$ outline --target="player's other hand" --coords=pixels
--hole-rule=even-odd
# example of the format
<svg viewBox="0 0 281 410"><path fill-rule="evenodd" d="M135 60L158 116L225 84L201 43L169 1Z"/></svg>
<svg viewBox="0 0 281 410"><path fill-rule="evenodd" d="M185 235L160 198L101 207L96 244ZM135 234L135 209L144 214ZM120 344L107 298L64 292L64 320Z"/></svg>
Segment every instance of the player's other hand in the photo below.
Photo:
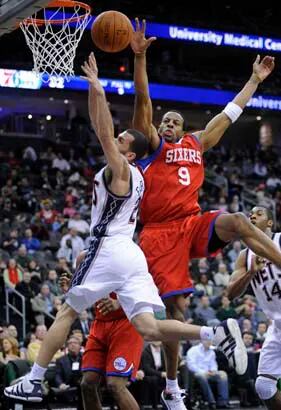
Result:
<svg viewBox="0 0 281 410"><path fill-rule="evenodd" d="M71 273L65 272L59 277L58 283L62 291L65 293L68 291L72 277Z"/></svg>
<svg viewBox="0 0 281 410"><path fill-rule="evenodd" d="M136 27L136 31L134 31L132 36L131 43L131 47L134 53L137 54L141 54L145 53L147 49L151 44L152 42L156 40L156 37L151 37L147 39L145 36L146 26L146 21L142 19L142 23L141 25L138 18L135 19Z"/></svg>
<svg viewBox="0 0 281 410"><path fill-rule="evenodd" d="M261 59L260 55L257 55L256 59L253 65L253 75L255 80L259 82L263 82L271 73L273 70L275 66L275 58L270 56L265 56L261 61Z"/></svg>
<svg viewBox="0 0 281 410"><path fill-rule="evenodd" d="M97 305L97 308L101 314L105 315L113 311L115 311L119 309L120 308L120 304L118 300L115 300L111 298L104 298L100 300Z"/></svg>
<svg viewBox="0 0 281 410"><path fill-rule="evenodd" d="M259 271L264 269L266 264L266 260L260 257L255 255L256 256L252 256L252 258L250 270L251 274L254 274L258 272Z"/></svg>

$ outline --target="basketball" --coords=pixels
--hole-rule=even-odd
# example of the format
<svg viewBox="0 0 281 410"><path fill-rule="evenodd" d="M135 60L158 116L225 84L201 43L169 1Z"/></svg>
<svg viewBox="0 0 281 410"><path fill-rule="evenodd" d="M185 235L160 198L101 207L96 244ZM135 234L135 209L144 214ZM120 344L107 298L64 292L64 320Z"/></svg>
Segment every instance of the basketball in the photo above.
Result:
<svg viewBox="0 0 281 410"><path fill-rule="evenodd" d="M132 25L130 21L127 16L120 12L116 11L106 11L97 16L92 26L91 32L93 41L97 47L106 52L118 52L124 49L129 45L131 38L133 30Z"/></svg>

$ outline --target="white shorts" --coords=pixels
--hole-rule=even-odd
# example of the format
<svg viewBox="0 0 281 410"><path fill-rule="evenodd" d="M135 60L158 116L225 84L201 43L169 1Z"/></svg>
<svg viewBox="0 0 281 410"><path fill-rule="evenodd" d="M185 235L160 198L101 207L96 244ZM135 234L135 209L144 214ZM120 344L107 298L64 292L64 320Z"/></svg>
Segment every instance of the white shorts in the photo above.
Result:
<svg viewBox="0 0 281 410"><path fill-rule="evenodd" d="M268 328L267 335L261 350L258 368L258 375L266 374L271 375L279 379L281 376L281 329L276 327L274 323Z"/></svg>
<svg viewBox="0 0 281 410"><path fill-rule="evenodd" d="M85 258L75 273L72 280L71 285L66 298L66 303L72 307L78 313L91 306L100 299L108 296L111 292L115 292L126 315L130 321L138 313L163 311L165 307L158 293L158 289L154 283L152 277L149 273L147 263L144 255L140 248L128 237L124 235L120 235L112 237L93 238Z"/></svg>

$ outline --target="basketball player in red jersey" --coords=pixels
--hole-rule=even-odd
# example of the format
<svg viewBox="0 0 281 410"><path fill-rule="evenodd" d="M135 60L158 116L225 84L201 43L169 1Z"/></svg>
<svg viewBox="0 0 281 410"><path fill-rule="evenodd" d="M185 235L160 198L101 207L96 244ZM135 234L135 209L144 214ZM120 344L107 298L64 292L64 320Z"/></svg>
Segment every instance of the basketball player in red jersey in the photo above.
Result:
<svg viewBox="0 0 281 410"><path fill-rule="evenodd" d="M139 406L134 398L127 388L128 379L135 380L141 357L143 346L143 340L142 338L127 318L118 301L115 294L111 294L109 298L103 299L96 304L95 309L95 319L91 326L82 360L82 364L81 368L83 375L81 386L84 408L84 410L102 410L102 406L100 400L98 392L98 387L103 376L106 378L107 388L112 394L116 402L121 410L139 410ZM60 278L60 285L64 292L67 292L70 282L70 278L65 275ZM86 255L86 250L77 257L77 265L79 265Z"/></svg>
<svg viewBox="0 0 281 410"><path fill-rule="evenodd" d="M140 238L140 245L146 256L150 272L166 305L168 318L183 320L184 296L193 291L192 283L188 269L190 259L214 255L230 241L239 238L255 253L281 266L281 254L270 239L250 223L242 213L230 214L216 212L207 212L201 215L198 200L198 192L204 181L203 153L217 144L229 126L236 121L261 82L267 78L274 68L274 58L267 56L261 61L258 55L254 63L252 75L241 91L225 109L208 123L204 130L189 135L183 132L184 119L178 112L170 111L165 114L157 132L152 122L153 114L146 69L146 50L156 38L145 39L145 20L141 26L136 18L136 31L133 36L131 44L135 57L134 81L135 85L135 105L133 126L144 133L149 140L152 153L148 158L137 162L143 168L146 189L141 204L140 218L144 226ZM167 363L167 376L166 391L162 393L162 402L166 409L185 409L176 378L179 343L175 342L165 344L165 352Z"/></svg>

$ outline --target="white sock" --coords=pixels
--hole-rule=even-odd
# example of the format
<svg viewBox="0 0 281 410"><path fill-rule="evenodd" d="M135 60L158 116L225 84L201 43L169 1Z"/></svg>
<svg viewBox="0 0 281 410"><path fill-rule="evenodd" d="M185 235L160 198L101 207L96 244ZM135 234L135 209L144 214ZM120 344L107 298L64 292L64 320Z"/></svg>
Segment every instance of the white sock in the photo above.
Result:
<svg viewBox="0 0 281 410"><path fill-rule="evenodd" d="M178 383L178 380L176 379L171 380L171 379L166 378L166 388L168 392L173 393L179 392L180 390Z"/></svg>
<svg viewBox="0 0 281 410"><path fill-rule="evenodd" d="M29 376L29 380L40 380L42 381L46 372L47 368L44 368L40 366L36 363L34 363L34 365L32 367L31 372Z"/></svg>
<svg viewBox="0 0 281 410"><path fill-rule="evenodd" d="M213 340L214 336L214 332L212 327L202 326L200 330L200 338L202 341L209 340Z"/></svg>

